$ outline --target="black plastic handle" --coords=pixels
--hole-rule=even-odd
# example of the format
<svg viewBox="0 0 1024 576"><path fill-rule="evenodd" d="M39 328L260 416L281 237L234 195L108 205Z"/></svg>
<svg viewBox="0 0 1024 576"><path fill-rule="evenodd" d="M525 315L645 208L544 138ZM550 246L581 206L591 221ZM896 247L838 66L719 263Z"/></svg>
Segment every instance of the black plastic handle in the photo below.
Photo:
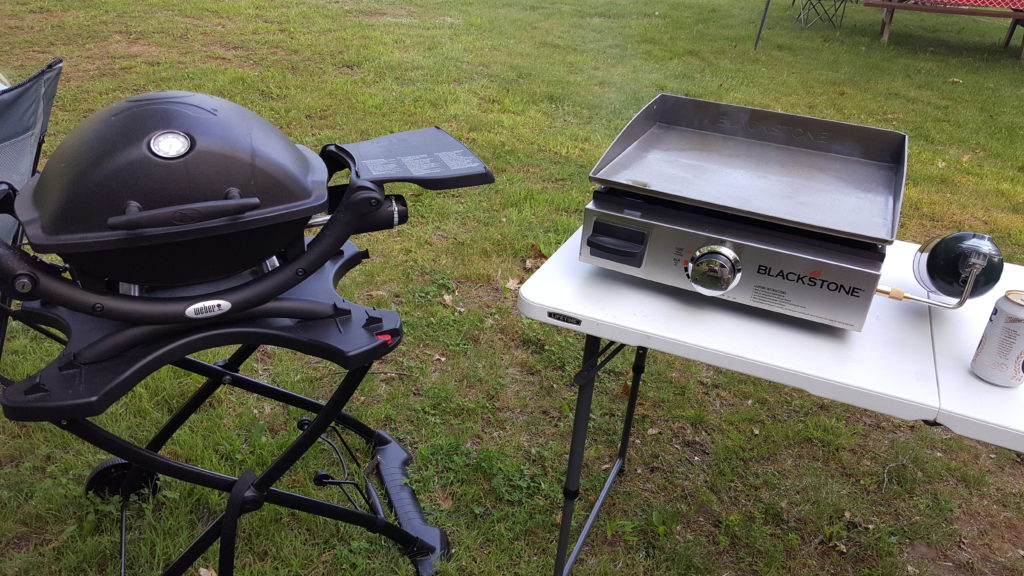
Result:
<svg viewBox="0 0 1024 576"><path fill-rule="evenodd" d="M388 435L381 431L376 431L374 455L376 459L378 473L384 485L393 510L402 528L417 537L421 541L419 549L406 549L405 553L411 558L419 574L433 574L436 568L436 561L450 558L451 552L447 534L439 528L429 524L414 492L408 482L409 475L407 469L412 460L411 455ZM431 548L422 547L425 543Z"/></svg>
<svg viewBox="0 0 1024 576"><path fill-rule="evenodd" d="M108 227L118 229L131 230L193 224L224 217L238 215L259 208L261 204L259 198L235 198L229 199L191 203L148 210L141 210L108 218L107 223Z"/></svg>
<svg viewBox="0 0 1024 576"><path fill-rule="evenodd" d="M587 246L616 256L627 257L635 257L641 255L644 249L644 245L613 237L601 235L591 234L587 240Z"/></svg>

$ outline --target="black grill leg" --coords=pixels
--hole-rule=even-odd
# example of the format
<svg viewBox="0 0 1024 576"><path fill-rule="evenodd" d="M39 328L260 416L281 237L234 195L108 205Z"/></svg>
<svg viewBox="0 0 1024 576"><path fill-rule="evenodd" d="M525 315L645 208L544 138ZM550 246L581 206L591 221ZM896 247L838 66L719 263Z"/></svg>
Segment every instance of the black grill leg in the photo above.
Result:
<svg viewBox="0 0 1024 576"><path fill-rule="evenodd" d="M223 576L233 576L238 521L241 515L252 510L252 506L262 505L262 497L252 490L252 485L257 478L254 472L247 469L239 478L229 496L226 510L222 518L220 534L219 567L218 575Z"/></svg>

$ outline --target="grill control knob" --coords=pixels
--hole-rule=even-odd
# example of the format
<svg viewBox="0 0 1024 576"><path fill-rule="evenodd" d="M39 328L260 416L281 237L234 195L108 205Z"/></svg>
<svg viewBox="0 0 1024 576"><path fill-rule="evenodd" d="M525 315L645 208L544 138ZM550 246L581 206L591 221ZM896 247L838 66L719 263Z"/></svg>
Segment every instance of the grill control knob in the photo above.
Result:
<svg viewBox="0 0 1024 576"><path fill-rule="evenodd" d="M705 295L715 296L723 294L733 287L739 280L741 273L740 260L736 253L726 247L718 245L710 245L701 248L694 252L687 268L687 273L695 291Z"/></svg>

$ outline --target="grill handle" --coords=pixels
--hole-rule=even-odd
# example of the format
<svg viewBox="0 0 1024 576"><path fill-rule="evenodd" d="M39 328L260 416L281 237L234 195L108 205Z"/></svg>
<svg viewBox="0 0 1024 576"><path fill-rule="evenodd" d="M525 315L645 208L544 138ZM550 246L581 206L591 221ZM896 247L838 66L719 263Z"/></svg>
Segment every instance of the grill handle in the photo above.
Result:
<svg viewBox="0 0 1024 576"><path fill-rule="evenodd" d="M235 287L203 295L202 300L226 300L231 306L231 313L204 319L193 319L185 315L186 311L197 303L200 297L133 297L89 291L56 274L40 259L4 242L0 242L0 291L18 300L47 300L84 314L137 324L163 324L216 322L265 303L295 286L339 251L365 216L380 208L385 199L381 188L370 183L361 183L353 189L351 185L339 210L334 213L321 230L308 244L306 251L293 260L267 274Z"/></svg>
<svg viewBox="0 0 1024 576"><path fill-rule="evenodd" d="M193 224L225 217L238 215L259 208L261 204L259 198L234 198L229 199L183 204L148 210L142 210L140 205L130 201L125 214L107 218L107 226L114 229L133 230Z"/></svg>

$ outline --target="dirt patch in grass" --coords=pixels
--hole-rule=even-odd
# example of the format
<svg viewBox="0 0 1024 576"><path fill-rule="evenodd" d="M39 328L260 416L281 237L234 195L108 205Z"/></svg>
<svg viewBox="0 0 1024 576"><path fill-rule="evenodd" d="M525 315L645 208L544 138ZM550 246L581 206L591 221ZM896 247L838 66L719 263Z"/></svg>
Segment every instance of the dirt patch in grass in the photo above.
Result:
<svg viewBox="0 0 1024 576"><path fill-rule="evenodd" d="M907 574L916 574L925 573L937 576L959 576L962 572L957 566L956 559L949 557L944 551L920 542L913 542L906 547L904 560L907 564Z"/></svg>
<svg viewBox="0 0 1024 576"><path fill-rule="evenodd" d="M3 547L4 554L20 554L35 548L45 548L54 545L59 539L36 534L24 533L13 536Z"/></svg>

